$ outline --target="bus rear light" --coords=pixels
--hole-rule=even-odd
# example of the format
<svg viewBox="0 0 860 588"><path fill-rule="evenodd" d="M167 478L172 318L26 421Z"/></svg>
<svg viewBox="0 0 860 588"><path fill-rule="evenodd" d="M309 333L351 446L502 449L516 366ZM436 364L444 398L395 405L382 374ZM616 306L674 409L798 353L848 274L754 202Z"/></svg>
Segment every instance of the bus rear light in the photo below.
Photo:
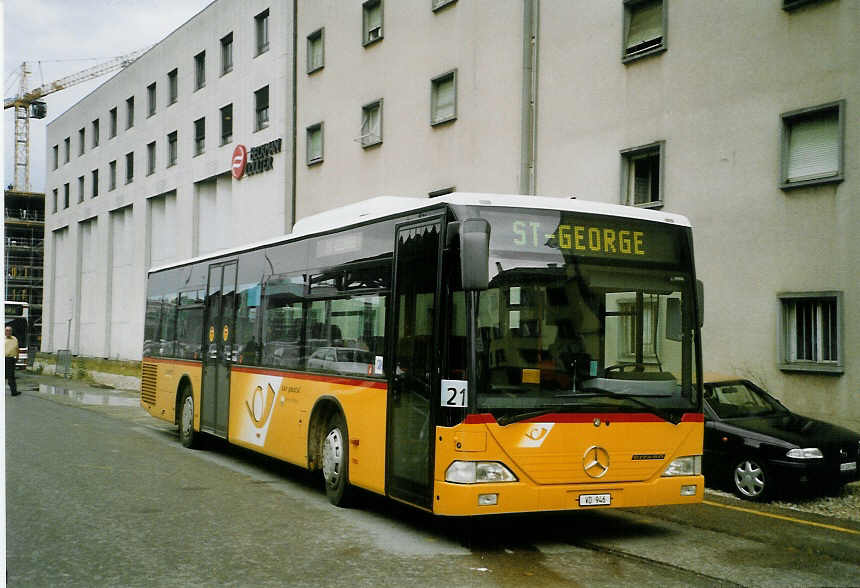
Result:
<svg viewBox="0 0 860 588"><path fill-rule="evenodd" d="M459 461L453 461L446 471L446 481L454 483L465 484L505 482L512 482L517 481L516 476L505 466L499 462L469 461Z"/></svg>

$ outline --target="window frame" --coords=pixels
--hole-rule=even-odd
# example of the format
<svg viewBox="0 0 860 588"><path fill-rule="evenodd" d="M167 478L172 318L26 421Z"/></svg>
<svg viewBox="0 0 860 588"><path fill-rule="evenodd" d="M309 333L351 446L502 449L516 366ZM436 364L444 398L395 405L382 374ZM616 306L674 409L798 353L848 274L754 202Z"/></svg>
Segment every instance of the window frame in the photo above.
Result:
<svg viewBox="0 0 860 588"><path fill-rule="evenodd" d="M458 117L458 69L456 68L432 78L430 88L431 92L430 101L430 126L436 126L455 121ZM448 80L451 79L453 83L453 92L454 96L453 105L453 114L444 117L436 118L436 114L438 107L438 89L440 84Z"/></svg>
<svg viewBox="0 0 860 588"><path fill-rule="evenodd" d="M265 85L254 92L254 132L261 131L269 127L271 121L269 111L270 113L271 98L269 88L270 90L270 85ZM265 89L266 101L265 109L266 113L265 121L261 119L260 114L263 109L260 104L260 93Z"/></svg>
<svg viewBox="0 0 860 588"><path fill-rule="evenodd" d="M153 141L147 144L147 176L154 174L156 170L156 141Z"/></svg>
<svg viewBox="0 0 860 588"><path fill-rule="evenodd" d="M78 203L83 203L85 200L85 177L85 175L78 176Z"/></svg>
<svg viewBox="0 0 860 588"><path fill-rule="evenodd" d="M118 107L114 107L109 110L109 117L110 125L109 134L109 139L115 138L117 136L118 128Z"/></svg>
<svg viewBox="0 0 860 588"><path fill-rule="evenodd" d="M362 106L362 118L361 123L359 141L363 148L365 149L377 146L383 143L383 98L380 98ZM378 110L378 128L379 132L374 139L368 140L364 131L366 117L373 110Z"/></svg>
<svg viewBox="0 0 860 588"><path fill-rule="evenodd" d="M843 292L836 290L829 291L783 292L777 295L779 301L777 334L778 340L778 356L777 360L778 368L783 371L804 372L810 372L839 375L844 373L845 367L844 332L844 307ZM831 299L835 304L836 320L836 360L822 360L792 359L788 356L791 352L790 337L796 337L796 330L791 333L787 332L791 326L788 316L789 309L788 305L795 304L799 301L818 303Z"/></svg>
<svg viewBox="0 0 860 588"><path fill-rule="evenodd" d="M125 154L125 163L126 167L125 184L127 185L133 183L134 179L134 151Z"/></svg>
<svg viewBox="0 0 860 588"><path fill-rule="evenodd" d="M806 5L812 4L821 3L821 0L782 0L782 10L787 12L791 12Z"/></svg>
<svg viewBox="0 0 860 588"><path fill-rule="evenodd" d="M99 194L99 169L97 168L91 171L91 198L96 198Z"/></svg>
<svg viewBox="0 0 860 588"><path fill-rule="evenodd" d="M71 149L70 145L70 137L66 137L64 140L64 164L68 164L70 161L70 153Z"/></svg>
<svg viewBox="0 0 860 588"><path fill-rule="evenodd" d="M665 140L660 140L648 144L621 150L620 199L621 204L641 208L662 208L665 204ZM635 203L635 194L631 194L630 188L631 172L631 167L635 160L657 154L658 160L658 199L643 203Z"/></svg>
<svg viewBox="0 0 860 588"><path fill-rule="evenodd" d="M178 101L178 68L174 68L173 70L169 71L167 75L168 79L168 86L167 91L168 95L167 106L174 104Z"/></svg>
<svg viewBox="0 0 860 588"><path fill-rule="evenodd" d="M307 36L306 41L306 74L310 75L325 68L325 27L321 27ZM312 60L313 51L312 50L313 44L319 42L320 50L320 61L319 65L313 65Z"/></svg>
<svg viewBox="0 0 860 588"><path fill-rule="evenodd" d="M845 160L845 113L846 101L842 99L810 107L803 108L780 114L781 128L780 146L781 150L780 163L780 189L785 190L809 186L844 182ZM788 178L790 155L790 145L792 124L806 120L815 119L817 115L828 113L836 111L837 136L838 147L837 170L833 174L792 181Z"/></svg>
<svg viewBox="0 0 860 588"><path fill-rule="evenodd" d="M622 17L621 59L623 64L627 64L643 58L660 54L665 52L668 47L668 0L623 0ZM631 52L628 51L627 43L629 35L629 29L633 11L639 5L654 2L654 1L661 2L662 30L662 35L659 44L651 46L645 47L639 50Z"/></svg>
<svg viewBox="0 0 860 588"><path fill-rule="evenodd" d="M324 121L319 122L306 127L306 166L314 166L320 164L324 161ZM320 132L320 155L316 158L311 159L311 145L312 133Z"/></svg>
<svg viewBox="0 0 860 588"><path fill-rule="evenodd" d="M205 153L206 126L205 121L205 117L201 117L193 121L194 131L194 139L193 143L194 147L193 156L196 157Z"/></svg>
<svg viewBox="0 0 860 588"><path fill-rule="evenodd" d="M170 168L177 164L178 158L178 130L175 130L167 134L167 161L166 168Z"/></svg>
<svg viewBox="0 0 860 588"><path fill-rule="evenodd" d="M99 146L100 142L100 118L96 118L91 122L92 128L92 135L91 148L95 148Z"/></svg>
<svg viewBox="0 0 860 588"><path fill-rule="evenodd" d="M206 51L204 50L194 55L195 72L194 76L195 86L195 92L200 90L206 86Z"/></svg>
<svg viewBox="0 0 860 588"><path fill-rule="evenodd" d="M78 155L79 157L85 154L86 130L85 126L78 130L78 136L79 144Z"/></svg>
<svg viewBox="0 0 860 588"><path fill-rule="evenodd" d="M270 36L269 27L270 11L268 7L254 17L255 25L255 57L259 56L269 51L270 45Z"/></svg>
<svg viewBox="0 0 860 588"><path fill-rule="evenodd" d="M233 102L224 106L219 109L220 127L221 125L220 132L221 141L220 145L222 146L232 142L233 132L233 117L234 115ZM225 134L225 120L229 120L229 134ZM229 109L229 117L225 119L225 113L226 109Z"/></svg>
<svg viewBox="0 0 860 588"><path fill-rule="evenodd" d="M56 214L58 211L58 188L53 188L52 192L53 200L53 207L52 214Z"/></svg>
<svg viewBox="0 0 860 588"><path fill-rule="evenodd" d="M109 162L109 186L108 191L112 191L116 189L117 185L117 160L113 160Z"/></svg>
<svg viewBox="0 0 860 588"><path fill-rule="evenodd" d="M457 0L431 0L431 11L436 12L457 2Z"/></svg>
<svg viewBox="0 0 860 588"><path fill-rule="evenodd" d="M57 170L59 167L59 144L55 144L52 149L53 149L53 170Z"/></svg>
<svg viewBox="0 0 860 588"><path fill-rule="evenodd" d="M125 129L128 130L134 127L135 111L135 98L132 94L126 101L127 116L126 125Z"/></svg>
<svg viewBox="0 0 860 588"><path fill-rule="evenodd" d="M147 107L147 118L153 117L156 113L157 103L157 82L153 82L147 86L147 98L148 102Z"/></svg>
<svg viewBox="0 0 860 588"><path fill-rule="evenodd" d="M384 22L384 0L365 0L362 4L362 46L367 47L384 39L384 33L385 29ZM371 38L371 30L369 24L371 10L377 6L379 7L379 31L377 36Z"/></svg>
<svg viewBox="0 0 860 588"><path fill-rule="evenodd" d="M223 76L233 71L234 63L233 55L234 41L233 31L232 30L220 39L221 55L221 68L220 75ZM229 55L229 61L227 58Z"/></svg>
<svg viewBox="0 0 860 588"><path fill-rule="evenodd" d="M70 204L70 185L67 181L64 185L64 193L63 210L68 209Z"/></svg>

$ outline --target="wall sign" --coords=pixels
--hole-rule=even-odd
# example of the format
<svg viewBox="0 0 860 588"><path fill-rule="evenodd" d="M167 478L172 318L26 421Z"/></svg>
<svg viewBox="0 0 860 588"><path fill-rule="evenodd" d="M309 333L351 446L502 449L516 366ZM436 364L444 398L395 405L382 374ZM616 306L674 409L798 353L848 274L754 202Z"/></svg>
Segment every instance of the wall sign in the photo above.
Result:
<svg viewBox="0 0 860 588"><path fill-rule="evenodd" d="M244 145L237 145L233 152L232 163L232 174L235 179L240 179L245 175L249 176L268 171L273 169L273 156L282 151L282 139L278 138L262 145L250 148L250 152Z"/></svg>

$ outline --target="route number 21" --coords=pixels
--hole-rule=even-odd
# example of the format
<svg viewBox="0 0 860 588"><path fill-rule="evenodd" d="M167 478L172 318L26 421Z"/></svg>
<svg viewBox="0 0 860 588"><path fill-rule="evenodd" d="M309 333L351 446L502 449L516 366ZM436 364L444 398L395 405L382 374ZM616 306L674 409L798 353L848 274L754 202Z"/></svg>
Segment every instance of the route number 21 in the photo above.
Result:
<svg viewBox="0 0 860 588"><path fill-rule="evenodd" d="M468 382L464 380L443 380L441 382L441 406L451 408L463 408L467 406L468 394Z"/></svg>

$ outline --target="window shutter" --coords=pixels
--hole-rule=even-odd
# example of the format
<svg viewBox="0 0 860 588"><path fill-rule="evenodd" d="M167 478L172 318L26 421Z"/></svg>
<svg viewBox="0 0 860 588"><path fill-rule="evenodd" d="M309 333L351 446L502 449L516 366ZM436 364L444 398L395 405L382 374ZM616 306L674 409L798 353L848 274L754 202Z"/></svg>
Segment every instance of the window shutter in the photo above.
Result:
<svg viewBox="0 0 860 588"><path fill-rule="evenodd" d="M839 140L838 117L837 112L828 112L819 117L794 121L790 126L788 165L786 177L787 181L798 181L835 175L839 170Z"/></svg>
<svg viewBox="0 0 860 588"><path fill-rule="evenodd" d="M629 49L649 41L662 37L662 1L645 3L632 7L631 12L626 47Z"/></svg>

